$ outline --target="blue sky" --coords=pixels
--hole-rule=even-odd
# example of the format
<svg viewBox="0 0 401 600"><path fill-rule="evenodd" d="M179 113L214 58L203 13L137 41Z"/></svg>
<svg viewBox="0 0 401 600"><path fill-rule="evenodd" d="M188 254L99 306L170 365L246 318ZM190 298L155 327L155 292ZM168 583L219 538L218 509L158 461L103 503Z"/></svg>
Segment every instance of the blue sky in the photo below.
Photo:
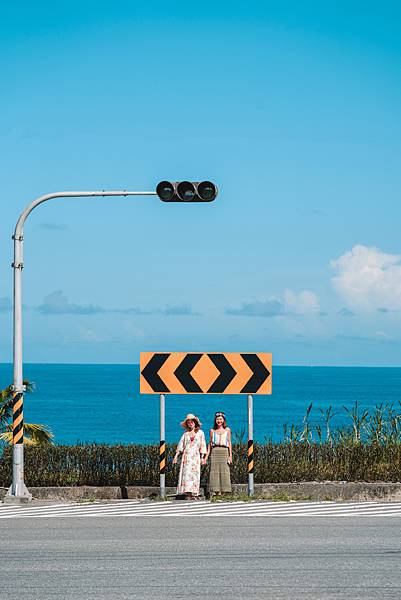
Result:
<svg viewBox="0 0 401 600"><path fill-rule="evenodd" d="M401 9L398 2L205 2L201 3L67 2L18 3L2 9L0 24L0 59L2 78L0 97L1 192L0 205L0 362L11 361L12 232L19 214L32 199L49 191L81 189L154 189L160 179L211 179L219 185L219 199L208 205L164 204L153 198L72 199L51 201L32 212L25 229L24 309L24 359L30 362L138 362L140 350L272 351L275 364L401 365L401 245L399 232L401 168Z"/></svg>

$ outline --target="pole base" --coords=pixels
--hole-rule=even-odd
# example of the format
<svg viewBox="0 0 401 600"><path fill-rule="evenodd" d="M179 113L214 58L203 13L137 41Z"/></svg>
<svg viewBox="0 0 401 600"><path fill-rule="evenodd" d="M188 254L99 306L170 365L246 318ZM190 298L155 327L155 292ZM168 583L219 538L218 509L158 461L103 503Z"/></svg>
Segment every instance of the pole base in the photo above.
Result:
<svg viewBox="0 0 401 600"><path fill-rule="evenodd" d="M251 497L254 495L254 477L253 473L248 473L248 496Z"/></svg>
<svg viewBox="0 0 401 600"><path fill-rule="evenodd" d="M6 504L19 504L28 503L32 501L32 494L28 490L24 483L22 482L17 485L14 495L13 490L11 485L6 495L2 501Z"/></svg>

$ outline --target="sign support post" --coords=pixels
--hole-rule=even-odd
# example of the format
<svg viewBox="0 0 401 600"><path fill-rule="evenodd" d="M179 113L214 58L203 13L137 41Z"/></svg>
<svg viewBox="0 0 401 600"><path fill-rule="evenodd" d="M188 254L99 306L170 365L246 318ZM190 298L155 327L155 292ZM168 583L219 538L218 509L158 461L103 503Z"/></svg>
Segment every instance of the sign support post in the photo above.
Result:
<svg viewBox="0 0 401 600"><path fill-rule="evenodd" d="M254 457L253 434L253 397L250 393L248 396L248 452L247 450L248 460L247 466L248 472L248 495L251 497L254 493Z"/></svg>
<svg viewBox="0 0 401 600"><path fill-rule="evenodd" d="M166 495L165 482L166 460L165 428L165 394L160 394L160 446L159 450L160 454L160 497L164 499Z"/></svg>

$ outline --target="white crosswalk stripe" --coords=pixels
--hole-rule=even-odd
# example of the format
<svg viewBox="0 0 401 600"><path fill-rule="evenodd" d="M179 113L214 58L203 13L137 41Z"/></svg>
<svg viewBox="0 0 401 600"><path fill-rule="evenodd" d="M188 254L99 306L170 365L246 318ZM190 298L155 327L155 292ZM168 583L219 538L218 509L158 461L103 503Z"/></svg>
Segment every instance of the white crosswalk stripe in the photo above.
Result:
<svg viewBox="0 0 401 600"><path fill-rule="evenodd" d="M85 517L115 517L119 516L132 517L170 517L197 516L214 517L235 516L258 517L307 517L332 516L339 517L356 516L360 517L389 516L401 516L401 502L291 502L254 501L250 502L211 502L207 501L177 502L172 501L158 502L152 502L137 500L124 500L115 502L67 503L48 505L28 505L16 506L5 504L0 504L0 519L20 518Z"/></svg>

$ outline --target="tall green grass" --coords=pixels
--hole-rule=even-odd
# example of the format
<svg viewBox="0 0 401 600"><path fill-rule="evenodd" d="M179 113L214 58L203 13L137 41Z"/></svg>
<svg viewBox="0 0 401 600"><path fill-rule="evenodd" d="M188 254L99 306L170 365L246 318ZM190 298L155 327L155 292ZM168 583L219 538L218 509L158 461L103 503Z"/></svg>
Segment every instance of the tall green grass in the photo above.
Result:
<svg viewBox="0 0 401 600"><path fill-rule="evenodd" d="M401 445L371 445L363 444L355 445L295 442L276 444L255 444L255 482L281 482L339 480L344 481L401 481ZM125 446L84 445L80 446L47 446L25 448L25 479L29 486L121 485L159 485L159 446L129 445ZM235 444L233 452L232 483L247 483L246 458L246 444ZM11 448L6 447L0 460L0 486L6 487L10 485L12 476ZM167 486L177 485L178 467L172 465L173 447L169 445L166 481ZM207 477L207 468L202 473L203 483Z"/></svg>
<svg viewBox="0 0 401 600"><path fill-rule="evenodd" d="M320 413L321 419L319 423L312 422L312 405L309 406L301 423L283 426L283 440L277 444L269 440L262 444L255 444L255 482L338 481L401 481L401 411L390 404L378 405L371 412L361 409L356 402L351 408L344 407L349 424L340 428L332 428L332 421L335 413L331 407ZM64 446L52 445L26 447L25 452L25 478L28 486L120 485L159 485L159 445L91 445ZM247 450L244 430L234 435L233 462L231 470L233 483L247 483ZM4 447L0 459L0 486L8 487L12 478L11 447ZM175 447L168 444L166 482L168 486L176 485L179 467L172 464ZM202 483L207 481L207 468L202 468Z"/></svg>

